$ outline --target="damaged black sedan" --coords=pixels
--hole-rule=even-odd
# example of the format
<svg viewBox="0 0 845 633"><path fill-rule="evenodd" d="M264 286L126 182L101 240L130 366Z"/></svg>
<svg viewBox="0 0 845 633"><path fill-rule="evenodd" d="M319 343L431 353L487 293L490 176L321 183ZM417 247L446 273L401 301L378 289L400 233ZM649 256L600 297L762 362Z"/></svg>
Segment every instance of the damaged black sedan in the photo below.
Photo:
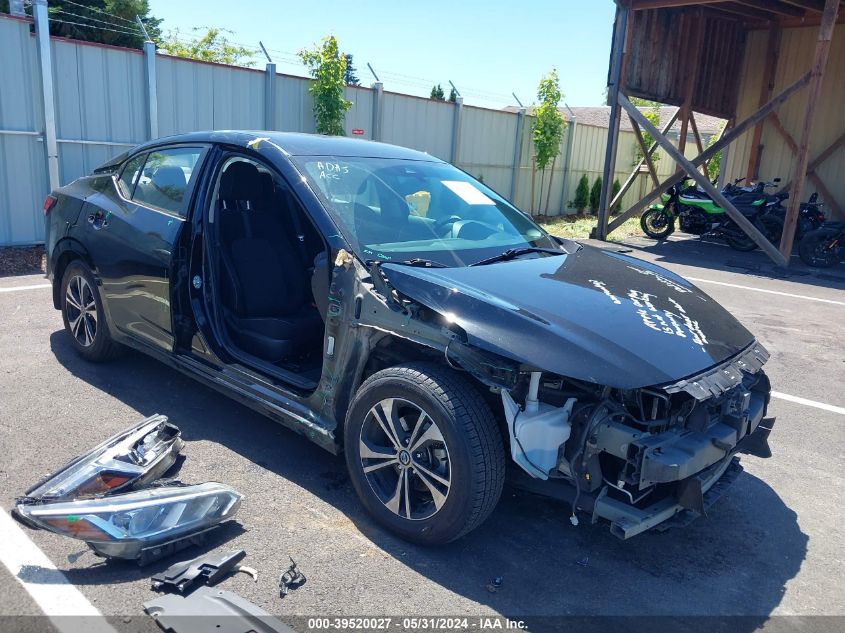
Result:
<svg viewBox="0 0 845 633"><path fill-rule="evenodd" d="M761 368L769 354L741 324L702 291L672 272L622 254L552 237L494 191L453 166L420 152L367 141L270 132L210 132L171 137L140 146L50 195L45 203L49 274L71 343L89 361L105 361L126 346L148 353L303 434L334 453L344 452L354 489L376 521L406 538L425 543L446 543L477 527L490 513L500 497L506 473L518 485L566 501L572 522L606 520L621 538L698 517L740 472L737 453L769 457L769 381Z"/></svg>

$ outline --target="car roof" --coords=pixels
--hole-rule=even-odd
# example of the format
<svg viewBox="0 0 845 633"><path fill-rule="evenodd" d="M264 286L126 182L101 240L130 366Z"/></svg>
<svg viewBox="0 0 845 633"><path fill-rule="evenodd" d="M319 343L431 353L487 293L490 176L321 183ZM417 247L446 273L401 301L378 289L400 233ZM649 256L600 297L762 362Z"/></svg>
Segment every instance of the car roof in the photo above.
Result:
<svg viewBox="0 0 845 633"><path fill-rule="evenodd" d="M389 158L440 162L440 159L423 152L385 143L337 136L257 130L222 130L218 131L202 131L159 138L139 146L136 150L146 149L165 144L189 142L202 142L219 143L254 147L259 140L266 140L280 148L284 153L294 156L332 156Z"/></svg>

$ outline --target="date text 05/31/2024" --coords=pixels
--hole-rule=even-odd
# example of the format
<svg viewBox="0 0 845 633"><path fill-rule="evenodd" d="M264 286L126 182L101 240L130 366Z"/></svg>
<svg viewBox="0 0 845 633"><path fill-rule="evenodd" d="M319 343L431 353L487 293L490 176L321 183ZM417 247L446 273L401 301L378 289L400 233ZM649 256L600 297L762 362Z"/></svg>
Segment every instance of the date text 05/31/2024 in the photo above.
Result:
<svg viewBox="0 0 845 633"><path fill-rule="evenodd" d="M388 630L392 629L413 630L497 630L525 630L527 626L523 620L513 620L503 617L496 617L479 616L475 617L325 617L308 618L307 626L308 630Z"/></svg>

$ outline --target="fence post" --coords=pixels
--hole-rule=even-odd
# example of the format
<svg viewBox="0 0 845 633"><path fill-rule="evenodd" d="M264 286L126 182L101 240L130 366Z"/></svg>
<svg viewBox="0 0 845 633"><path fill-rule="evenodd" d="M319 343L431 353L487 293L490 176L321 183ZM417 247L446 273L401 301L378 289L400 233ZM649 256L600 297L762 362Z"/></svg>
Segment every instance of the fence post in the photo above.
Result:
<svg viewBox="0 0 845 633"><path fill-rule="evenodd" d="M451 163L456 165L458 162L460 154L460 142L462 118L463 98L462 96L457 96L454 105L453 131L451 153Z"/></svg>
<svg viewBox="0 0 845 633"><path fill-rule="evenodd" d="M517 116L514 151L512 169L512 178L509 196L511 202L515 204L518 177L519 173L519 166L521 162L522 154L523 137L524 127L524 121L526 110L524 107L520 107Z"/></svg>
<svg viewBox="0 0 845 633"><path fill-rule="evenodd" d="M35 21L38 55L41 79L44 128L49 185L51 190L60 187L58 160L58 152L52 65L47 0L33 0L33 13Z"/></svg>
<svg viewBox="0 0 845 633"><path fill-rule="evenodd" d="M158 129L157 95L156 70L156 47L154 42L148 40L144 42L143 48L146 83L148 123L148 133L150 139L158 138L159 134Z"/></svg>
<svg viewBox="0 0 845 633"><path fill-rule="evenodd" d="M383 99L383 83L378 81L373 84L372 91L373 98L372 113L373 118L372 125L372 140L378 141L382 140Z"/></svg>
<svg viewBox="0 0 845 633"><path fill-rule="evenodd" d="M267 63L265 66L265 89L264 112L264 126L266 130L275 130L276 94L276 65L273 63Z"/></svg>

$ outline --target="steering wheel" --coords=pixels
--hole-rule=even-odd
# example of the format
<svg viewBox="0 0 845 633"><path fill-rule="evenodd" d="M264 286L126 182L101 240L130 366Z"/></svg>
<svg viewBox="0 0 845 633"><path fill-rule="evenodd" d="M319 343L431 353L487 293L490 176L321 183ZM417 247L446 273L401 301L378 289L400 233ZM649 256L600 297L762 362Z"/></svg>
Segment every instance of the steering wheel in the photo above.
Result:
<svg viewBox="0 0 845 633"><path fill-rule="evenodd" d="M434 232L438 235L440 235L443 229L449 224L453 224L462 220L460 216L454 214L437 220L433 227Z"/></svg>

